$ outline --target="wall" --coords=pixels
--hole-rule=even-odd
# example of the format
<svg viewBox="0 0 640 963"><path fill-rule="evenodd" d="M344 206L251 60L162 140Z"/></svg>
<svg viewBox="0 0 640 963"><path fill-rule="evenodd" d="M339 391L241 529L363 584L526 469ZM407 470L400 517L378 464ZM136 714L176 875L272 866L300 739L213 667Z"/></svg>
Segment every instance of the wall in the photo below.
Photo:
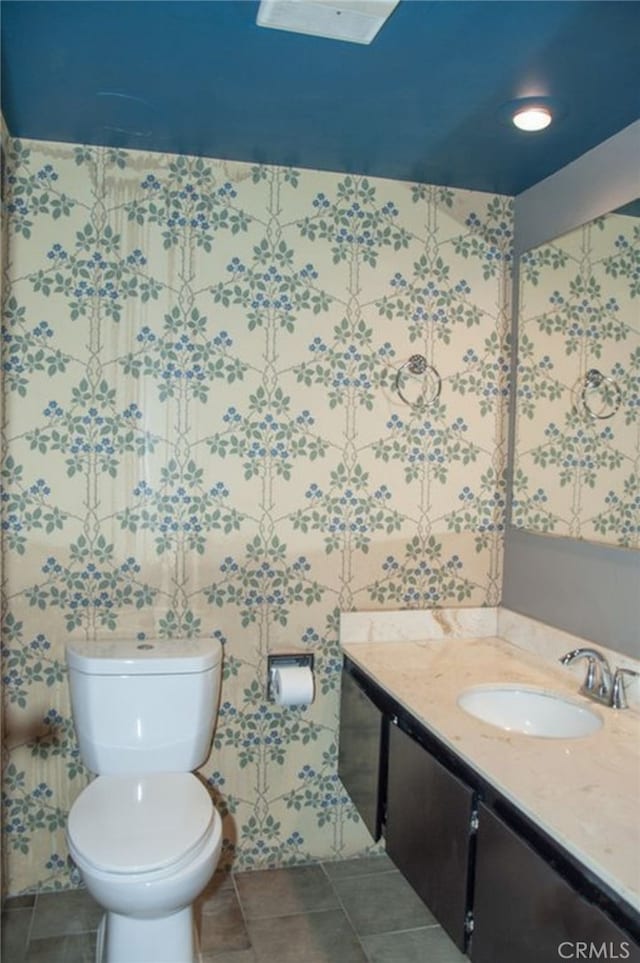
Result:
<svg viewBox="0 0 640 963"><path fill-rule="evenodd" d="M7 706L4 826L11 892L69 885L63 830L68 807L87 780L75 748L64 670L64 642L70 638L217 636L226 648L223 693L214 749L203 770L225 819L224 863L249 868L355 854L371 844L336 776L337 693L339 684L338 611L348 609L496 605L501 591L511 232L510 202L504 198L438 187L184 157L13 141L6 169L11 242L5 300L4 615L3 677ZM317 652L317 699L309 708L283 711L264 701L266 652L290 644ZM395 390L396 371L414 352L424 355L441 372L443 393L432 407L405 406ZM402 387L411 400L418 399L423 385L403 368Z"/></svg>
<svg viewBox="0 0 640 963"><path fill-rule="evenodd" d="M637 552L580 542L573 539L543 536L506 526L503 604L509 608L636 657L640 656L640 556ZM631 201L640 195L640 171L637 161L640 150L640 120L558 172L517 197L514 203L514 250L517 255ZM517 315L514 311L514 332L517 327Z"/></svg>

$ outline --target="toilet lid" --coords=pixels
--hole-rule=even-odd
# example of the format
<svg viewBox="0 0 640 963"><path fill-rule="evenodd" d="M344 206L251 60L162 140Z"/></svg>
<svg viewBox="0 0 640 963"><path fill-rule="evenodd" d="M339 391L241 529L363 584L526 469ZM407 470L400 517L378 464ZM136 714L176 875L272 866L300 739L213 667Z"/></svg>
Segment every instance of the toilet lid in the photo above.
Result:
<svg viewBox="0 0 640 963"><path fill-rule="evenodd" d="M212 824L214 812L211 798L202 783L192 773L154 773L145 775L99 776L78 797L69 813L68 832L70 841L80 854L98 869L104 872L130 874L150 872L171 866L197 848Z"/></svg>

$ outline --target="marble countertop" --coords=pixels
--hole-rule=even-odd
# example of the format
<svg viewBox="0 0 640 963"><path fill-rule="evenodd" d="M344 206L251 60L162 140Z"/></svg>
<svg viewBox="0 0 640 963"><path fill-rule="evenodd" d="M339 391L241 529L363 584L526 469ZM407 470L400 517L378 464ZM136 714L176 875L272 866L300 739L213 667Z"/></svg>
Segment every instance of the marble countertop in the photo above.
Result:
<svg viewBox="0 0 640 963"><path fill-rule="evenodd" d="M350 659L517 807L632 906L640 911L640 714L633 709L616 711L579 696L576 677L564 668L495 635L453 637L445 631L439 639L384 640L384 629L350 641L348 632L342 633L342 648ZM603 719L602 728L587 737L574 739L539 738L507 732L472 717L457 705L458 694L469 687L491 683L518 683L561 693L588 706Z"/></svg>

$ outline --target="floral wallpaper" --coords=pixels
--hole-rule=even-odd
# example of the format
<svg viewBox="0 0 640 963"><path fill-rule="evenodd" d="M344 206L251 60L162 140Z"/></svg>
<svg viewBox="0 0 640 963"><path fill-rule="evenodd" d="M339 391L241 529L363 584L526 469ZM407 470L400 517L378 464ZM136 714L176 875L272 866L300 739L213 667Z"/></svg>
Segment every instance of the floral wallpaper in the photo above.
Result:
<svg viewBox="0 0 640 963"><path fill-rule="evenodd" d="M621 547L640 549L640 220L636 217L616 212L597 219L557 240L527 253L521 262L516 436L513 517L514 525L537 531L604 542Z"/></svg>
<svg viewBox="0 0 640 963"><path fill-rule="evenodd" d="M73 739L64 663L64 644L72 638L216 636L225 647L223 689L214 747L202 772L225 819L223 862L248 869L358 854L372 844L336 774L340 659L337 630L340 609L495 605L500 600L507 391L511 204L505 197L362 177L76 145L8 141L4 200L10 234L3 307L5 404L3 479L3 681L5 705L4 838L10 892L65 887L78 881L63 844L66 813L87 779ZM284 709L266 701L266 660L268 651L291 645L316 653L316 699L309 707ZM443 385L437 402L406 365L418 353L437 369Z"/></svg>

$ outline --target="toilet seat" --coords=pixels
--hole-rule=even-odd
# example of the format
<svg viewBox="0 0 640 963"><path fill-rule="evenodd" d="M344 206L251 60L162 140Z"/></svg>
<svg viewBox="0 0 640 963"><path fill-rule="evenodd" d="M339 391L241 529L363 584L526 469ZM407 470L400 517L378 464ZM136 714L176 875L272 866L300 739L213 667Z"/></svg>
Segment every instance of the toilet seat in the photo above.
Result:
<svg viewBox="0 0 640 963"><path fill-rule="evenodd" d="M151 773L141 775L99 776L84 789L71 808L67 829L70 846L90 866L100 873L124 875L156 874L161 871L173 870L192 859L205 844L210 834L214 820L214 810L211 798L204 786L192 773Z"/></svg>

